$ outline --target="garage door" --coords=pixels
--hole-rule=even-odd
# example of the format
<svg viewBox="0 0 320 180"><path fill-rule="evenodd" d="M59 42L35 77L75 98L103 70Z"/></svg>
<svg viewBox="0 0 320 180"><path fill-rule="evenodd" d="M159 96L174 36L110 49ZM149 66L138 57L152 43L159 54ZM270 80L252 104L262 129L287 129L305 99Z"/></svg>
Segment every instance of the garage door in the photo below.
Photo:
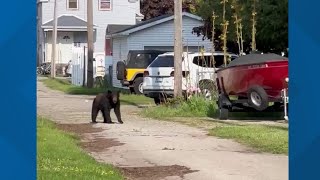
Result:
<svg viewBox="0 0 320 180"><path fill-rule="evenodd" d="M172 46L144 46L144 50L159 50L163 51L172 52L174 51L174 47ZM201 47L195 46L190 46L188 47L184 47L184 51L188 51L187 50L190 52L198 52Z"/></svg>

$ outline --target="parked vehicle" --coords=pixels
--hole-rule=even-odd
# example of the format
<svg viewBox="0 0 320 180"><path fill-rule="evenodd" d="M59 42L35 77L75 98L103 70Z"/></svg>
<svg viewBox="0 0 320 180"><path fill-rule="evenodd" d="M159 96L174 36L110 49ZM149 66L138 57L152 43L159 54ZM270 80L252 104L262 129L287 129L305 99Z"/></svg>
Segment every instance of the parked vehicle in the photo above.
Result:
<svg viewBox="0 0 320 180"><path fill-rule="evenodd" d="M49 62L45 62L47 63L43 63L38 67L37 68L37 74L46 75L51 73L51 63Z"/></svg>
<svg viewBox="0 0 320 180"><path fill-rule="evenodd" d="M184 52L182 58L182 86L183 92L186 96L189 89L200 89L201 92L210 93L215 88L215 84L213 80L215 79L215 70L223 66L224 62L224 57L223 52L209 53L190 53ZM168 52L160 55L148 66L144 72L144 76L142 88L143 88L143 94L148 97L153 98L156 104L158 104L166 98L172 98L174 90L174 52ZM228 57L232 60L239 56L233 54L229 54ZM211 60L214 55L215 63Z"/></svg>
<svg viewBox="0 0 320 180"><path fill-rule="evenodd" d="M122 86L131 88L130 89L132 93L133 92L136 94L141 94L144 92L142 91L143 75L144 69L148 67L159 54L165 53L164 51L152 50L130 50L129 52L126 60L118 62L116 71L117 75L117 79L121 81Z"/></svg>
<svg viewBox="0 0 320 180"><path fill-rule="evenodd" d="M217 70L217 84L219 95L217 103L220 111L220 119L228 119L228 112L233 110L234 107L247 108L253 109L257 111L265 111L272 103L278 108L282 107L284 103L283 90L288 88L287 82L288 80L288 59L279 55L273 54L250 54L237 58L229 63L227 67ZM286 97L289 92L286 91Z"/></svg>

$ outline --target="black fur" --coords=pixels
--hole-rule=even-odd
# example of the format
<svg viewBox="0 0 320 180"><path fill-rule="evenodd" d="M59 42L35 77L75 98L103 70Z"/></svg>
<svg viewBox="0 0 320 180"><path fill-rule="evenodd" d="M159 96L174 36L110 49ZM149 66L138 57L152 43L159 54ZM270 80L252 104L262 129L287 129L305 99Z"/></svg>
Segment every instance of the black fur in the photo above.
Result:
<svg viewBox="0 0 320 180"><path fill-rule="evenodd" d="M114 109L114 113L115 113L119 123L123 124L123 122L121 118L120 107L120 102L119 98L120 96L120 92L118 91L107 91L109 92L99 94L94 98L92 106L92 111L91 116L93 124L94 123L96 123L96 118L99 112L100 111L101 111L104 119L104 123L113 123L111 120L110 113L111 109Z"/></svg>

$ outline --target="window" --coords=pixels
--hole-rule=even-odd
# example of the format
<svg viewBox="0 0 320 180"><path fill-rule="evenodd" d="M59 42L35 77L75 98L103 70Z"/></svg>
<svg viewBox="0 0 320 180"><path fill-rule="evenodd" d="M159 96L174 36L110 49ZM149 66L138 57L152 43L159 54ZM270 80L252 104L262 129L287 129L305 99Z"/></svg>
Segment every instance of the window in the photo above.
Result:
<svg viewBox="0 0 320 180"><path fill-rule="evenodd" d="M79 3L79 1L77 0L67 0L67 8L70 9L74 9L72 10L77 9L78 9Z"/></svg>
<svg viewBox="0 0 320 180"><path fill-rule="evenodd" d="M174 56L158 56L150 65L150 67L174 67Z"/></svg>
<svg viewBox="0 0 320 180"><path fill-rule="evenodd" d="M224 66L224 56L222 55L216 55L214 56L215 64L212 62L212 57L210 56L203 56L205 57L198 56L194 57L193 62L195 64L202 67L214 68L212 67L220 68ZM231 56L231 59L230 59L231 61L235 59L237 57L235 56ZM228 56L227 57L228 60L230 57Z"/></svg>
<svg viewBox="0 0 320 180"><path fill-rule="evenodd" d="M128 62L127 67L130 68L146 68L155 57L151 54L147 53L142 53L138 54L133 58L130 60L128 60Z"/></svg>
<svg viewBox="0 0 320 180"><path fill-rule="evenodd" d="M99 0L99 10L111 10L111 0Z"/></svg>

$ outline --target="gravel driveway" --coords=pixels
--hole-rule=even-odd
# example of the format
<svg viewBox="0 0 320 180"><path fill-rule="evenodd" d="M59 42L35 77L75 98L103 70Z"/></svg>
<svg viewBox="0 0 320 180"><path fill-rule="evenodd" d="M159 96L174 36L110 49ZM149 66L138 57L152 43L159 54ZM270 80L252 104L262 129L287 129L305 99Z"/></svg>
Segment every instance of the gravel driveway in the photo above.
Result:
<svg viewBox="0 0 320 180"><path fill-rule="evenodd" d="M161 179L209 180L284 180L288 179L288 156L282 155L275 155L263 153L255 153L246 147L230 140L226 140L207 136L205 131L200 129L187 126L177 123L145 119L135 115L140 109L134 106L124 105L121 108L124 124L90 124L90 113L93 96L84 96L68 95L48 89L40 82L38 82L38 102L37 106L38 114L50 118L58 123L67 124L62 126L66 130L73 131L82 135L83 146L86 151L98 161L112 164L118 167L125 174L128 179L154 180ZM115 123L117 122L113 111L111 117ZM98 121L102 122L102 118L99 114Z"/></svg>

